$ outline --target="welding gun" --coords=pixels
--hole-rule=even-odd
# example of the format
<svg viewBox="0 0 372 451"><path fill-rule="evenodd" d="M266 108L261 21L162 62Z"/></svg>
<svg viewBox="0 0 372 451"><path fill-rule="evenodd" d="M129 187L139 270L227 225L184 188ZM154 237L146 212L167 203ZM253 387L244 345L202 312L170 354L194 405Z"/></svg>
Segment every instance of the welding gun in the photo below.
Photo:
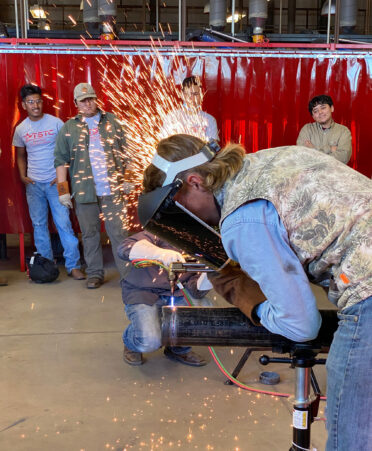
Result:
<svg viewBox="0 0 372 451"><path fill-rule="evenodd" d="M171 296L173 296L176 288L177 281L180 275L187 272L195 272L193 273L202 272L212 272L216 271L202 263L198 263L195 259L187 259L187 262L176 261L178 262L172 262L169 266L168 278L170 285Z"/></svg>

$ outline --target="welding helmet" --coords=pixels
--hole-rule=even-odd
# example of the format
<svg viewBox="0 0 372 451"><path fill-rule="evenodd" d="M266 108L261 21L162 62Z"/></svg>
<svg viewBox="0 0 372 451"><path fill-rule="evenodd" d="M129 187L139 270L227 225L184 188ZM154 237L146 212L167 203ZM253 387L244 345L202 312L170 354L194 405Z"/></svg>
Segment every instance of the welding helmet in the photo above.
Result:
<svg viewBox="0 0 372 451"><path fill-rule="evenodd" d="M220 149L217 142L213 140L204 146L197 154L175 162L170 162L155 154L151 163L167 174L162 187L156 189L139 197L138 210L139 220L145 229L167 241L172 245L195 257L200 261L215 269L220 269L228 262L228 258L224 250L219 233L175 200L175 196L184 183L179 179L174 180L178 173L197 166L211 160Z"/></svg>

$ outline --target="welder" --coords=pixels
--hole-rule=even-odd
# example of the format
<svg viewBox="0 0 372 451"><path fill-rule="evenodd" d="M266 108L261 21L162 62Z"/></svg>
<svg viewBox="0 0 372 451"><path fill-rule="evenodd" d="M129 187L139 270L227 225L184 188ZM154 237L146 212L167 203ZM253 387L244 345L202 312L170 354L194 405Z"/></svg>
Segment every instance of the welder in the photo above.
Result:
<svg viewBox="0 0 372 451"><path fill-rule="evenodd" d="M328 433L327 450L370 449L372 441L372 385L369 380L372 367L372 224L372 180L330 157L300 146L289 146L265 150L246 155L243 146L231 144L220 150L194 137L186 135L175 135L159 142L152 163L144 173L144 194L139 205L139 215L144 205L155 202L152 217L147 223L153 230L161 226L163 215L159 213L162 208L172 210L173 227L165 227L169 242L178 242L184 233L188 241L194 245L201 236L196 229L185 233L183 224L178 223L176 207L181 215L186 212L213 228L219 225L223 246L228 257L239 263L247 279L259 285L261 293L247 292L238 273L230 274L230 265L225 266L212 281L216 290L234 303L244 304L244 312L254 321L261 324L271 331L298 342L310 340L317 335L321 320L309 282L320 285L327 291L328 297L339 309L340 323L332 344L327 363L327 425Z"/></svg>

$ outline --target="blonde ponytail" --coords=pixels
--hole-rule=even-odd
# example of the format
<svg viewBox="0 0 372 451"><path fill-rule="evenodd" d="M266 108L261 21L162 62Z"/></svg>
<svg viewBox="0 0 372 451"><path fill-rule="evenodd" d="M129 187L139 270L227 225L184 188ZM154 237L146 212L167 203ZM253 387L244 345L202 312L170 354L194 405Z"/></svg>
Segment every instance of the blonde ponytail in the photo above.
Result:
<svg viewBox="0 0 372 451"><path fill-rule="evenodd" d="M208 162L184 172L178 174L177 178L184 180L188 172L195 172L201 175L204 180L203 186L212 192L220 189L227 180L235 175L242 168L245 152L244 147L238 144L230 143L221 150L212 161ZM198 153L205 144L201 139L193 136L180 134L181 135L174 135L160 141L157 146L157 153L168 161L178 161ZM149 192L162 185L165 179L165 173L160 170L151 164L145 169L143 182L144 192Z"/></svg>

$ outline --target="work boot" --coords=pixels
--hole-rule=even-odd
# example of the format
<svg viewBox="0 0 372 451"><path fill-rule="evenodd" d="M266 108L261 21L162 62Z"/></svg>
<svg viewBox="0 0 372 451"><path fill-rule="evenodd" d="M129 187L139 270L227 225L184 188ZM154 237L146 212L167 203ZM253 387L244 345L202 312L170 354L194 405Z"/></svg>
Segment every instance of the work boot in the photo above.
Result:
<svg viewBox="0 0 372 451"><path fill-rule="evenodd" d="M135 366L141 365L145 362L144 361L142 354L143 353L132 351L129 349L124 345L123 356L123 360L130 365Z"/></svg>
<svg viewBox="0 0 372 451"><path fill-rule="evenodd" d="M171 360L176 361L183 364L191 366L197 366L197 367L206 365L207 362L200 356L192 351L190 351L184 354L177 354L172 351L170 347L165 347L164 351L164 355Z"/></svg>
<svg viewBox="0 0 372 451"><path fill-rule="evenodd" d="M8 284L8 280L4 277L0 276L0 286L7 286Z"/></svg>
<svg viewBox="0 0 372 451"><path fill-rule="evenodd" d="M94 289L98 288L103 284L103 280L97 277L89 277L87 281L87 288L90 289Z"/></svg>
<svg viewBox="0 0 372 451"><path fill-rule="evenodd" d="M82 271L78 268L74 268L67 274L75 280L84 280L86 278Z"/></svg>

